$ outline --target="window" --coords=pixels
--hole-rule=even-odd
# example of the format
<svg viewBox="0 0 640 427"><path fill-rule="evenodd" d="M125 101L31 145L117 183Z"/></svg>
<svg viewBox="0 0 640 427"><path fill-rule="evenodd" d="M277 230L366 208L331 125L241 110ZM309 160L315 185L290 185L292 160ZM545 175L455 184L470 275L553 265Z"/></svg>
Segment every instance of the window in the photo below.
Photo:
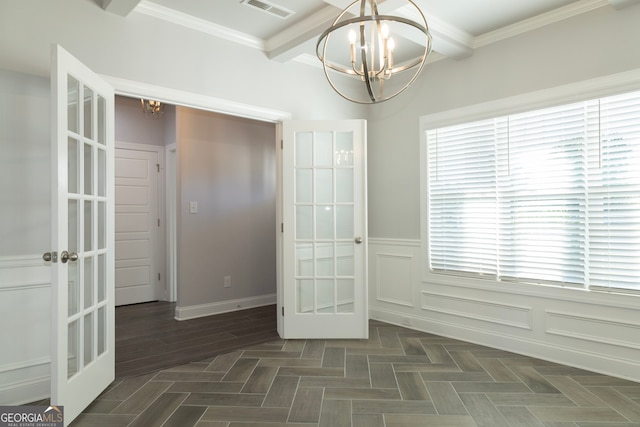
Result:
<svg viewBox="0 0 640 427"><path fill-rule="evenodd" d="M427 244L429 269L436 273L491 277L504 281L548 283L590 288L610 288L640 291L640 92L626 94L441 128L427 130Z"/></svg>

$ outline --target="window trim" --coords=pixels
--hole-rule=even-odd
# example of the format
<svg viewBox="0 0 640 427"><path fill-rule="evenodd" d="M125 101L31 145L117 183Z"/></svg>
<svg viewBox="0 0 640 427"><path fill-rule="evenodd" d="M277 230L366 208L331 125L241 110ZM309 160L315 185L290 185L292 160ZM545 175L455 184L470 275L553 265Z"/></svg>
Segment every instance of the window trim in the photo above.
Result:
<svg viewBox="0 0 640 427"><path fill-rule="evenodd" d="M549 288L586 292L595 292L617 296L625 294L612 290L603 290L596 288L585 289L556 284L516 282L504 282L491 277L483 278L475 275L455 274L443 274L429 270L427 261L428 257L427 190L428 181L427 160L427 146L426 131L433 129L529 111L565 104L640 90L640 68L629 71L582 81L486 102L426 115L419 118L420 147L420 216L421 268L422 282L446 285L452 285L503 291L507 290L531 291L540 296L547 296Z"/></svg>

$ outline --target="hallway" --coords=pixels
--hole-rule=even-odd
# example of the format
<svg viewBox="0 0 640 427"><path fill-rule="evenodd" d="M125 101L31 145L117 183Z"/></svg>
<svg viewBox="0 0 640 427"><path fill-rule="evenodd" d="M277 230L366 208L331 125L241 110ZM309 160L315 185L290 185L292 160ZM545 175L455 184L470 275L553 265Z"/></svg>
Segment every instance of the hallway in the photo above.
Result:
<svg viewBox="0 0 640 427"><path fill-rule="evenodd" d="M146 303L116 307L115 313L116 367L116 379L126 378L201 360L248 346L279 338L276 329L276 306L272 305L188 320L178 321L174 319L175 303L159 302Z"/></svg>

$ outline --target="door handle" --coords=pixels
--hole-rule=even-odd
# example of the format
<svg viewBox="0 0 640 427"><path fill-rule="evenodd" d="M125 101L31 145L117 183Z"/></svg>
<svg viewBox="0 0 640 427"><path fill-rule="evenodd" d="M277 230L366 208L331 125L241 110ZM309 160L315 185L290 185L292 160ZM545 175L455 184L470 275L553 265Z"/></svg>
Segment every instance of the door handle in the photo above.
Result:
<svg viewBox="0 0 640 427"><path fill-rule="evenodd" d="M60 255L60 259L62 263L67 263L65 262L70 261L74 262L78 260L78 255L75 251L70 253L67 251L63 251Z"/></svg>
<svg viewBox="0 0 640 427"><path fill-rule="evenodd" d="M358 236L354 238L354 240L356 244L361 244L362 242L362 237Z"/></svg>

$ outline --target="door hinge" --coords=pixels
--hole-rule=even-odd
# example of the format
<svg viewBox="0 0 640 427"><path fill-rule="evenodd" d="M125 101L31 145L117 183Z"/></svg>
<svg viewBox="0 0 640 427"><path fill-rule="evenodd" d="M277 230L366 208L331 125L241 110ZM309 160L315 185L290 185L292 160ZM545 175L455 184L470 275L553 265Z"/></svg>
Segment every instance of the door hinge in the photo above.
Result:
<svg viewBox="0 0 640 427"><path fill-rule="evenodd" d="M281 307L282 316L283 318L285 314L284 313L284 306Z"/></svg>
<svg viewBox="0 0 640 427"><path fill-rule="evenodd" d="M158 217L157 222L158 227L160 227L160 220Z"/></svg>
<svg viewBox="0 0 640 427"><path fill-rule="evenodd" d="M281 224L281 233L285 232L284 231L284 226L282 222Z"/></svg>
<svg viewBox="0 0 640 427"><path fill-rule="evenodd" d="M158 273L158 278L159 282L161 279L161 275L162 274Z"/></svg>
<svg viewBox="0 0 640 427"><path fill-rule="evenodd" d="M156 165L157 167L157 171L159 174L160 170L160 164L158 163Z"/></svg>
<svg viewBox="0 0 640 427"><path fill-rule="evenodd" d="M283 149L283 141L281 138L281 149Z"/></svg>

